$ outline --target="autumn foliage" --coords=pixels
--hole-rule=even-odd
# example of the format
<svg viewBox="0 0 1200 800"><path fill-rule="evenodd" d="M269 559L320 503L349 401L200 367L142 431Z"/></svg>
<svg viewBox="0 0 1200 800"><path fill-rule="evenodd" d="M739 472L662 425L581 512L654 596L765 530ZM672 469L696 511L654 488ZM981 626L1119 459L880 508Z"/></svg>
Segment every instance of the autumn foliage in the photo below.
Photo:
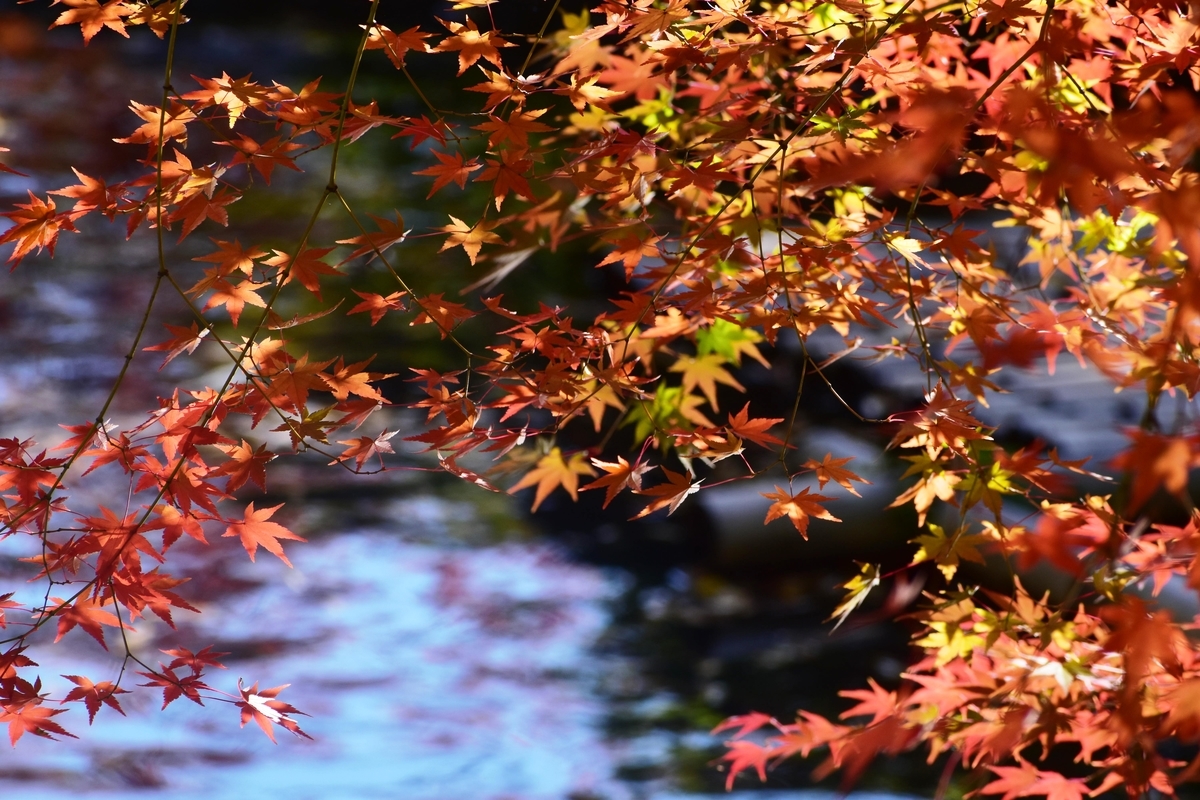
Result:
<svg viewBox="0 0 1200 800"><path fill-rule="evenodd" d="M752 713L727 721L729 779L819 751L818 776L838 772L851 784L875 758L915 749L991 775L982 794L1075 800L1114 788L1170 794L1200 766L1162 745L1200 740L1200 653L1185 620L1130 592L1175 581L1200 589L1200 518L1188 494L1188 474L1200 461L1200 436L1189 412L1168 425L1154 411L1164 394L1192 399L1200 388L1200 18L1196 7L1144 1L1030 0L943 2L605 0L589 11L551 11L540 32L497 31L490 0L449 2L435 25L398 31L377 22L380 0L363 4L362 34L344 91L228 76L182 79L172 73L175 42L187 33L183 0L59 0L58 26L79 26L85 43L101 33L162 38L166 89L158 100L131 98L127 145L134 178L84 175L5 210L9 265L47 250L90 214L158 237L158 269L141 277L157 296L177 294L192 312L157 334L144 323L128 349L127 370L150 369L206 348L223 352L229 371L217 386L181 386L135 427L113 430L102 407L92 421L64 420L64 441L0 440L0 536L22 538L46 588L44 601L30 605L0 595L0 708L14 745L24 734L67 735L65 708L118 713L130 676L68 676L75 688L59 699L42 692L32 635L45 628L123 648L126 664L171 701L227 700L270 735L276 725L301 735L293 708L255 685L225 694L209 685L220 656L209 649L168 651L166 663L131 649L123 633L142 616L192 612L168 563L176 542L222 535L283 560L302 540L246 493L266 488L273 459L315 451L337 469L388 470L397 432L371 426L390 376L336 352L302 352L288 333L327 313L357 315L365 330L391 315L434 328L459 367L409 366L426 428L404 438L449 473L491 491L531 491L534 511L554 493L639 497L640 516L668 512L719 482L762 478L764 521L786 518L806 538L812 520L837 521L824 486L862 487L849 458L799 459L790 447L808 386L834 385L827 360L808 351L814 336L837 336L845 356L901 361L927 386L921 405L877 421L909 468L897 503L916 510L908 565L847 564L839 625L869 597L906 587L918 570L938 578L908 611L920 654L895 688L851 688L838 721L803 711L791 722ZM1065 461L1051 448L1004 446L974 411L996 393L1001 371L1053 369L1061 355L1148 399L1126 450L1108 464ZM338 155L368 134L418 154L427 197L446 200L444 225L411 232L399 216L367 218L338 184ZM494 290L531 255L582 240L623 285L596 316L504 298ZM222 236L246 189L327 152L328 180L287 249ZM473 110L454 114L414 83L427 112L400 117L354 91L361 59L386 59L406 82L413 62L447 53ZM740 376L751 360L767 367L785 337L801 348L801 380L785 417L760 415ZM1025 570L1044 561L1074 580L1059 596L967 584L959 568L990 556ZM444 259L481 278L455 298L424 290L401 255L416 236L439 236ZM129 501L88 508L70 491L96 469L127 476ZM991 225L1016 225L1032 232L1022 266L1007 264L990 244ZM363 258L383 265L394 283L383 293L350 284L345 267ZM199 281L174 253L193 234L212 239ZM305 298L315 312L285 320L275 309L285 297ZM486 207L453 204L468 183L489 189ZM343 238L315 241L317 216L338 217ZM284 432L292 446L277 449L233 430ZM1182 512L1166 519L1151 500L1172 496ZM217 161L190 156L198 142L217 144Z"/></svg>

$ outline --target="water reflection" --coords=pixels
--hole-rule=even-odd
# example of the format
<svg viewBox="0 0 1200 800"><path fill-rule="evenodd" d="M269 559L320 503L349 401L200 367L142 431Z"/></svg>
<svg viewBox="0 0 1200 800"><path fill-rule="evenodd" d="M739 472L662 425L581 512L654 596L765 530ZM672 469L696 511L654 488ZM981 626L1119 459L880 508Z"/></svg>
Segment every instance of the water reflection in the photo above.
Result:
<svg viewBox="0 0 1200 800"><path fill-rule="evenodd" d="M304 725L317 741L288 740L275 747L254 730L238 731L238 714L231 708L200 708L179 702L160 714L148 692L127 701L128 719L105 711L80 742L22 741L18 751L0 756L0 779L20 797L74 797L83 789L119 797L136 787L141 797L438 798L552 798L627 795L613 780L613 756L599 729L603 708L589 689L596 668L588 650L606 622L604 603L618 587L597 570L571 564L546 545L510 544L478 549L436 547L377 530L344 533L294 549L295 572L271 563L230 565L231 574L258 585L207 603L186 638L217 642L218 649L231 651L229 675L213 674L213 682L233 684L237 673L269 683L292 680L286 698L313 715ZM57 653L42 660L44 676L79 668L76 652L59 664Z"/></svg>

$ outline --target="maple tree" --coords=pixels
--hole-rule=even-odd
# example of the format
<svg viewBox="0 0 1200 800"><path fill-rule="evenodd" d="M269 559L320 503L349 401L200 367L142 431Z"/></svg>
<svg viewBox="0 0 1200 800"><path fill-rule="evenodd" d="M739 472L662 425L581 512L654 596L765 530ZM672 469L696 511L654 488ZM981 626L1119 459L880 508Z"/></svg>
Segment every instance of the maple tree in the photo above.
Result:
<svg viewBox="0 0 1200 800"><path fill-rule="evenodd" d="M928 390L920 404L877 421L910 466L896 504L914 509L918 522L907 563L847 565L840 625L878 588L892 587L887 613L908 612L920 654L895 688L848 689L840 723L804 710L790 723L754 713L729 720L728 778L825 751L818 773L854 781L874 758L917 749L992 776L981 794L1073 800L1122 786L1134 797L1196 777L1200 762L1170 756L1163 743L1200 740L1200 651L1186 634L1194 627L1130 591L1175 582L1200 590L1200 519L1186 488L1200 457L1200 434L1189 414L1168 425L1155 412L1161 397L1200 391L1200 101L1200 9L1144 0L832 0L601 0L589 11L551 11L533 35L497 30L491 0L449 2L435 25L396 31L379 22L380 0L365 3L359 43L342 93L220 74L178 90L172 64L186 0L59 0L55 26L79 26L85 44L101 33L158 36L166 52L162 97L130 99L130 177L75 174L76 183L36 192L4 213L10 266L47 251L89 214L154 233L158 268L144 316L105 406L58 444L0 438L0 537L24 536L46 591L39 602L0 597L0 715L14 744L26 733L70 736L54 703L121 712L122 677L66 676L75 687L59 700L42 691L33 636L44 627L112 644L165 700L225 700L273 737L274 725L303 735L279 689L220 692L206 682L221 655L177 648L156 668L130 647L125 631L148 611L173 626L173 610L193 611L167 567L175 543L217 533L280 558L304 539L235 492L266 487L274 458L311 451L354 473L389 469L395 431L352 434L397 397L366 361L335 352L303 353L298 329L340 308L371 328L387 318L433 327L456 366L408 365L427 428L404 439L436 457L435 468L491 491L533 489L533 510L553 494L605 489L604 507L628 492L647 514L674 511L696 493L730 481L762 479L765 522L785 517L805 537L813 519L837 521L808 479L857 494L852 462L836 453L801 461L792 448L808 385L822 384L840 399L831 363L852 354L907 364ZM975 413L1000 391L1000 372L1054 367L1063 351L1122 391L1143 391L1148 405L1125 450L1107 465L1070 461L1039 445L1011 447ZM445 206L443 224L411 232L400 217L367 217L338 182L339 155L364 137L391 135L421 163L412 171ZM288 247L218 238L251 185L328 152L328 181ZM594 315L493 291L526 261L570 241L594 248L593 268L614 268L622 284ZM178 388L139 424L118 432L105 421L109 405L149 350L186 359L203 347L221 352L229 367L218 386ZM962 566L992 554L1023 570L1045 561L1072 576L1063 595L971 585ZM747 362L770 367L784 340L799 343L801 376L784 417L756 415ZM438 237L443 260L488 270L456 300L427 288L396 254L425 236ZM354 90L365 57L389 63L427 107L420 115L392 115ZM408 71L417 60L445 58L471 111L432 101ZM124 508L76 504L74 489L96 470L125 475L130 493ZM1022 265L1007 264L979 225L998 218L1032 231ZM146 328L157 298L172 292L191 311L158 343ZM381 266L390 288L354 284L361 259ZM203 231L216 248L192 260L178 244ZM316 241L320 216L336 216L344 238ZM911 575L931 573L925 597L907 609ZM291 448L268 449L253 431L286 433ZM309 311L285 320L277 310L293 299ZM833 339L841 349L828 359L809 345ZM182 276L195 260L204 275L189 287ZM1155 497L1174 498L1176 515L1163 515Z"/></svg>

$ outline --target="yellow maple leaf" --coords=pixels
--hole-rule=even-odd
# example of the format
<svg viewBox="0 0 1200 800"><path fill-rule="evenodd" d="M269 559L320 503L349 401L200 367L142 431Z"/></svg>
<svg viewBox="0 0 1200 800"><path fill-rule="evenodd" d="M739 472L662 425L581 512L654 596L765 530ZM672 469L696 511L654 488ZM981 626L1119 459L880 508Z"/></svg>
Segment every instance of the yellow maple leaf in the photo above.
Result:
<svg viewBox="0 0 1200 800"><path fill-rule="evenodd" d="M670 372L683 372L683 386L685 393L690 393L695 387L699 386L713 409L717 410L716 384L718 383L732 387L744 392L744 387L723 367L727 360L722 356L715 353L697 358L682 356L670 368Z"/></svg>
<svg viewBox="0 0 1200 800"><path fill-rule="evenodd" d="M879 565L857 562L860 567L860 573L841 586L847 590L847 594L828 619L838 618L834 630L842 624L851 612L861 605L871 590L880 583L880 569Z"/></svg>
<svg viewBox="0 0 1200 800"><path fill-rule="evenodd" d="M537 485L535 499L531 510L535 511L550 493L560 486L570 494L573 500L578 500L578 476L583 475L595 476L595 472L588 463L583 453L576 453L565 460L559 447L555 447L545 456L540 459L535 467L531 470L515 485L508 490L509 494Z"/></svg>
<svg viewBox="0 0 1200 800"><path fill-rule="evenodd" d="M467 254L472 265L474 265L482 245L486 243L504 243L500 236L490 231L495 224L482 221L471 227L459 219L451 215L452 225L442 226L441 231L451 234L438 252L442 252L452 247L461 246Z"/></svg>
<svg viewBox="0 0 1200 800"><path fill-rule="evenodd" d="M978 545L984 542L987 538L979 534L963 534L950 537L941 526L930 523L927 527L930 533L924 533L909 542L920 545L911 562L913 565L932 560L949 582L955 575L961 560L984 564L984 559L978 550Z"/></svg>

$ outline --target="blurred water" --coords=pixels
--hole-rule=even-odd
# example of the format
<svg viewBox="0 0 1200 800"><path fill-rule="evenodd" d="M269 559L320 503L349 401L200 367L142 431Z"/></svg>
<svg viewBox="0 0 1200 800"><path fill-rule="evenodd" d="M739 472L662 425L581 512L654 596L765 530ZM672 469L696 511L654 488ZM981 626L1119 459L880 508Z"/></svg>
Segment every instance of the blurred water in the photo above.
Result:
<svg viewBox="0 0 1200 800"><path fill-rule="evenodd" d="M252 726L240 732L234 706L199 708L182 700L160 713L151 703L126 700L127 719L105 708L89 731L78 712L60 718L85 737L79 741L49 742L26 737L13 754L0 754L0 779L21 797L126 796L133 787L146 798L282 797L297 798L560 798L585 793L624 796L612 780L612 759L595 725L603 710L588 688L594 669L587 650L606 620L602 604L613 585L596 570L569 564L550 548L534 545L449 549L408 542L382 531L361 531L291 548L295 571L267 560L233 569L235 576L263 582L256 588L206 607L191 633L201 641L271 642L268 651L230 660L230 673L212 673L213 686L233 692L238 674L266 685L288 679L295 684L282 697L314 715L302 722L315 741L295 739L285 732L276 748ZM43 676L80 669L76 653L68 661L42 657ZM66 692L66 682L47 679L49 691ZM94 679L114 670L97 663Z"/></svg>

